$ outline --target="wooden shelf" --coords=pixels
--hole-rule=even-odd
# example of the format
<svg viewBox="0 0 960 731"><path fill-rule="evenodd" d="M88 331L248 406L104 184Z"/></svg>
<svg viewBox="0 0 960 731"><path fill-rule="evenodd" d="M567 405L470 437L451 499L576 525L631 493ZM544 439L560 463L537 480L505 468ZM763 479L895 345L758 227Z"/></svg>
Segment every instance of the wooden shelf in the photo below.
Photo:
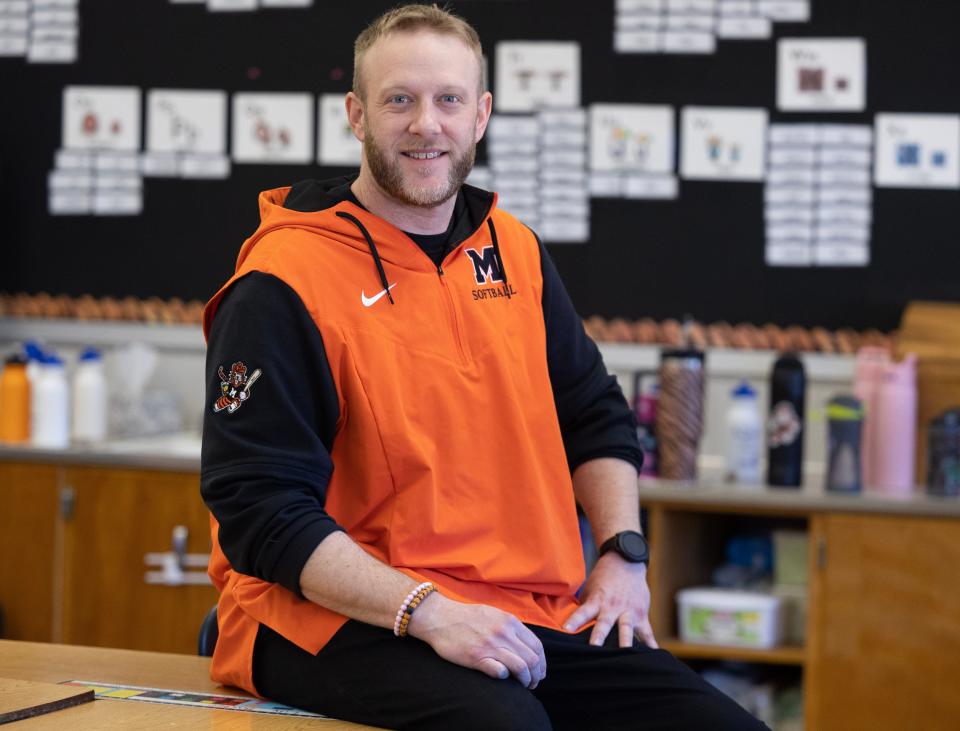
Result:
<svg viewBox="0 0 960 731"><path fill-rule="evenodd" d="M659 646L679 658L728 660L787 665L803 665L805 661L805 647L794 645L788 645L767 649L760 649L731 646L687 643L674 638L659 641Z"/></svg>

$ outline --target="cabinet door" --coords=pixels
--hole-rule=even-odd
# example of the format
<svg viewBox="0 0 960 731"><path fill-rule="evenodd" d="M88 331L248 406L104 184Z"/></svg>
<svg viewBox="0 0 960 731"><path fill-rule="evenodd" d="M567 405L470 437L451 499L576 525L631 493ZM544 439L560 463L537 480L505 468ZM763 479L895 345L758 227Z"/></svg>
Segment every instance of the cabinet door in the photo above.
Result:
<svg viewBox="0 0 960 731"><path fill-rule="evenodd" d="M217 599L216 590L210 585L161 585L145 583L145 574L149 570L144 561L146 553L171 551L173 526L182 525L189 529L187 552L210 554L209 516L199 494L199 482L197 474L78 467L67 470L65 484L75 492L72 516L65 520L65 582L62 641L66 643L195 654L198 631L203 617Z"/></svg>
<svg viewBox="0 0 960 731"><path fill-rule="evenodd" d="M0 636L6 639L47 642L56 639L53 631L55 598L57 594L56 546L57 542L58 484L61 472L59 468L52 465L0 463L0 610L3 614L3 627Z"/></svg>
<svg viewBox="0 0 960 731"><path fill-rule="evenodd" d="M819 554L814 586L816 621L811 624L813 654L809 672L811 717L807 728L849 730L956 729L960 713L960 694L957 690L960 673L960 521L925 518L832 515L816 519L813 536Z"/></svg>

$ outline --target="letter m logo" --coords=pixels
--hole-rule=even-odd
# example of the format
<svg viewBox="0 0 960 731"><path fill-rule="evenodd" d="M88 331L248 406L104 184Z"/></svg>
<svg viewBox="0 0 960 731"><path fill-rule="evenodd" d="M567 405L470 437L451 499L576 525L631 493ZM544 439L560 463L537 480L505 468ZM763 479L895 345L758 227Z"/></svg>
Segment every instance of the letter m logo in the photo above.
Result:
<svg viewBox="0 0 960 731"><path fill-rule="evenodd" d="M466 254L473 264L475 278L478 285L494 282L503 282L503 278L499 263L495 255L493 246L484 246L480 252L474 249L465 249Z"/></svg>

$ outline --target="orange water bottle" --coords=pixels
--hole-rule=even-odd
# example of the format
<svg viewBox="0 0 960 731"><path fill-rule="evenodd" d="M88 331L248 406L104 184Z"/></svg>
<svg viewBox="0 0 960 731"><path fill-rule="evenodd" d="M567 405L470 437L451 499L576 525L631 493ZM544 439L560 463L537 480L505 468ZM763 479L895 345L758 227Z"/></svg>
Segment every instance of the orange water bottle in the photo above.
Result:
<svg viewBox="0 0 960 731"><path fill-rule="evenodd" d="M30 388L26 372L26 362L20 355L14 355L7 360L0 379L0 442L11 443L23 443L29 439Z"/></svg>

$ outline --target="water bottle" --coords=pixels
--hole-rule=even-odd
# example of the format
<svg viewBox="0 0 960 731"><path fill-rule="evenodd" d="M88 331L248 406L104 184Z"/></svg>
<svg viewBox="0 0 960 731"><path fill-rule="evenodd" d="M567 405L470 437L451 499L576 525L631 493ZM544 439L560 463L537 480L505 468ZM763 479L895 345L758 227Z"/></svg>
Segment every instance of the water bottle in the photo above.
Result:
<svg viewBox="0 0 960 731"><path fill-rule="evenodd" d="M960 495L960 409L952 408L939 415L929 425L928 432L927 489L929 494L955 497Z"/></svg>
<svg viewBox="0 0 960 731"><path fill-rule="evenodd" d="M828 460L826 490L851 493L862 491L861 441L862 429L864 421L864 411L861 401L854 397L841 395L833 397L828 403L826 411L828 422Z"/></svg>
<svg viewBox="0 0 960 731"><path fill-rule="evenodd" d="M32 400L31 427L31 444L38 447L56 449L69 447L69 390L63 361L56 356L48 354L43 356L35 386L35 394Z"/></svg>
<svg viewBox="0 0 960 731"><path fill-rule="evenodd" d="M902 361L889 363L883 367L875 404L875 438L876 452L872 455L873 485L878 492L899 495L906 495L912 492L915 479L915 465L917 406L916 357L910 353Z"/></svg>
<svg viewBox="0 0 960 731"><path fill-rule="evenodd" d="M96 442L105 440L107 429L107 387L101 355L97 350L88 347L80 356L73 382L72 394L73 398L72 409L72 436L76 442Z"/></svg>
<svg viewBox="0 0 960 731"><path fill-rule="evenodd" d="M886 348L867 346L857 350L853 392L855 397L861 401L864 411L861 448L862 483L869 488L876 484L874 469L878 447L877 443L878 423L876 416L877 398L884 368L890 363L890 354Z"/></svg>
<svg viewBox="0 0 960 731"><path fill-rule="evenodd" d="M703 427L705 368L705 353L695 349L675 349L662 352L659 373L660 387L657 414L657 432L659 452L659 471L662 478L672 480L692 480L696 478L698 449Z"/></svg>
<svg viewBox="0 0 960 731"><path fill-rule="evenodd" d="M747 382L743 382L731 392L731 405L727 415L727 429L728 439L726 476L728 481L745 485L759 485L761 477L762 421L756 392Z"/></svg>
<svg viewBox="0 0 960 731"><path fill-rule="evenodd" d="M656 432L657 392L656 373L644 372L636 372L634 379L635 387L634 410L637 423L637 434L643 456L643 462L640 474L640 478L649 478L658 476L658 450Z"/></svg>
<svg viewBox="0 0 960 731"><path fill-rule="evenodd" d="M30 389L26 371L26 360L22 356L14 355L8 358L0 378L0 441L11 444L18 444L29 440Z"/></svg>
<svg viewBox="0 0 960 731"><path fill-rule="evenodd" d="M802 471L806 380L802 362L794 353L783 355L775 362L771 378L770 409L767 422L768 470L768 484L776 486L800 487L802 481Z"/></svg>

